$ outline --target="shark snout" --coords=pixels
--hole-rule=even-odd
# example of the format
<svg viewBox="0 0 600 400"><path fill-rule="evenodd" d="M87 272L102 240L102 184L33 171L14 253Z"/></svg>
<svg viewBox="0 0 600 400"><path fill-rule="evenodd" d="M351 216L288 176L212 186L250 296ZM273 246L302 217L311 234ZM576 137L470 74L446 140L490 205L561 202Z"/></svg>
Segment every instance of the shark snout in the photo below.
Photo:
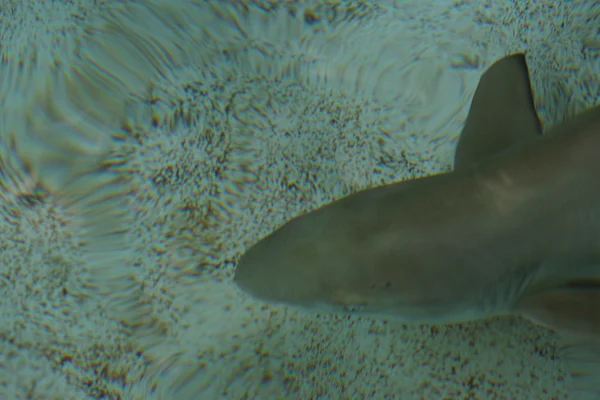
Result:
<svg viewBox="0 0 600 400"><path fill-rule="evenodd" d="M248 250L241 258L237 266L234 277L234 281L241 290L259 299L266 301L285 301L285 288L293 281L300 282L303 278L295 273L294 269L289 269L282 266L281 260L276 251L265 249L264 243L259 243Z"/></svg>
<svg viewBox="0 0 600 400"><path fill-rule="evenodd" d="M277 239L277 233L275 239L262 241L249 249L239 260L234 277L235 284L243 291L259 300L274 303L290 304L307 307L311 307L323 295L319 293L320 287L311 272L310 265L305 258L284 243L280 243Z"/></svg>
<svg viewBox="0 0 600 400"><path fill-rule="evenodd" d="M241 258L237 265L234 277L235 284L243 291L253 296L260 297L260 293L263 292L266 284L264 281L264 276L267 262L258 254L259 252L253 248L250 248Z"/></svg>

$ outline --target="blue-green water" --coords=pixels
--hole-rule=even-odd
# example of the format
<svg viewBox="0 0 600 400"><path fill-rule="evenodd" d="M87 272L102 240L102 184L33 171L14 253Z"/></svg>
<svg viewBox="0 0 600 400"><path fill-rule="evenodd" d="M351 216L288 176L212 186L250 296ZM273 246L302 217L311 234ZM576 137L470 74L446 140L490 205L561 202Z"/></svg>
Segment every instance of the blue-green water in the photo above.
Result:
<svg viewBox="0 0 600 400"><path fill-rule="evenodd" d="M292 217L360 189L450 170L456 142L479 78L490 64L506 54L527 51L535 102L543 125L550 125L598 103L600 10L594 1L567 2L335 1L286 2L285 7L270 1L86 1L72 2L6 2L0 8L1 91L0 170L0 230L4 238L0 264L0 399L537 399L566 398L566 373L556 354L557 338L552 332L512 317L448 326L406 325L393 321L327 314L317 315L253 300L232 283L238 257L250 246Z"/></svg>

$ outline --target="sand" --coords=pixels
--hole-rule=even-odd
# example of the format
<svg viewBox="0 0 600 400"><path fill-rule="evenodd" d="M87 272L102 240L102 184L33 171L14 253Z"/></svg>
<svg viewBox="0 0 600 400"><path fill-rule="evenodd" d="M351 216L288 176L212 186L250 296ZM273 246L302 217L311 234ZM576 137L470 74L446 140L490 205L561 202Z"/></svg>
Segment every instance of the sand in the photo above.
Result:
<svg viewBox="0 0 600 400"><path fill-rule="evenodd" d="M242 251L291 217L359 189L450 169L455 144L480 75L494 61L513 52L526 51L532 75L535 102L545 127L598 103L597 82L600 71L600 8L593 0L569 1L424 1L286 1L283 9L273 1L166 1L1 1L0 6L1 45L0 228L3 238L0 256L0 399L463 399L566 398L566 377L556 353L557 339L553 333L514 317L450 326L419 326L348 316L315 315L256 302L230 283L235 264Z"/></svg>

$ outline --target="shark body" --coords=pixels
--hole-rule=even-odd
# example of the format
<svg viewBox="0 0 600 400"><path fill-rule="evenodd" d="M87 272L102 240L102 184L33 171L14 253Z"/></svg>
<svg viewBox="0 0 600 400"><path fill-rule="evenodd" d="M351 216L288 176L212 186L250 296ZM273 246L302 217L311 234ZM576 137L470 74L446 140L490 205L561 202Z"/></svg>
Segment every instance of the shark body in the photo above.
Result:
<svg viewBox="0 0 600 400"><path fill-rule="evenodd" d="M239 287L259 299L322 311L362 313L421 323L454 323L497 315L517 314L562 333L565 340L564 352L572 377L573 393L600 400L600 107L593 108L543 133L533 102L524 54L516 54L497 61L482 76L457 146L453 171L358 192L293 219L249 249L242 257L236 270L235 281Z"/></svg>

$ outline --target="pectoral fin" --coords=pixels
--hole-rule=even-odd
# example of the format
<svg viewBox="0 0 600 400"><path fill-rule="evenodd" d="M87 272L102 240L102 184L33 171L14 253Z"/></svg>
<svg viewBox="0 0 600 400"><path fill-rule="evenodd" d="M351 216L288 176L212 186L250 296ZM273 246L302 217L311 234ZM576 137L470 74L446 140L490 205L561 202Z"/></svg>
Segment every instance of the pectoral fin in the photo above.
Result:
<svg viewBox="0 0 600 400"><path fill-rule="evenodd" d="M587 339L569 335L563 336L564 344L561 349L560 353L571 376L570 386L572 395L574 399L585 400L583 399L596 400L600 399L600 340Z"/></svg>
<svg viewBox="0 0 600 400"><path fill-rule="evenodd" d="M575 398L588 399L600 399L600 281L594 280L576 282L554 289L538 292L527 296L518 303L517 310L523 316L560 333L563 339L563 345L561 353L572 379L570 385Z"/></svg>
<svg viewBox="0 0 600 400"><path fill-rule="evenodd" d="M485 159L492 155L510 147L514 144L541 134L541 125L534 105L527 66L524 54L519 53L504 58L493 64L482 76L474 95L466 122L458 142L455 155L454 168L457 169Z"/></svg>

